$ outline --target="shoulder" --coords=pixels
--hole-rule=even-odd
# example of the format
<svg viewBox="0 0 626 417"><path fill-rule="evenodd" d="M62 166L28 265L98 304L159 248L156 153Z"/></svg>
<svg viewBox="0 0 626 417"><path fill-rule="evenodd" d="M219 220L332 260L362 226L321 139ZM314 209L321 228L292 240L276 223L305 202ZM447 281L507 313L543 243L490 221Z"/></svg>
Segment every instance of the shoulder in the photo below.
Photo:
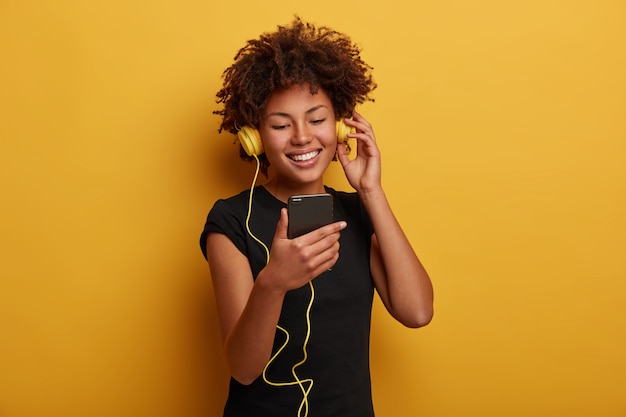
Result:
<svg viewBox="0 0 626 417"><path fill-rule="evenodd" d="M255 235L270 242L275 230L275 226L280 215L280 210L284 204L275 199L263 186L256 186L252 191L248 189L230 197L217 200L209 212L204 229L200 237L202 250L206 254L205 244L206 238L209 233L215 232L227 235L244 254L248 233L247 221L253 230ZM250 199L252 193L252 205Z"/></svg>
<svg viewBox="0 0 626 417"><path fill-rule="evenodd" d="M208 234L215 232L226 235L231 238L240 249L243 247L243 230L245 227L245 221L247 210L247 201L251 190L245 190L238 194L231 197L216 200L209 212L206 219L205 225L200 237L200 245L203 253L206 259L206 241Z"/></svg>
<svg viewBox="0 0 626 417"><path fill-rule="evenodd" d="M230 207L233 208L237 208L243 206L245 207L250 195L250 190L244 190L238 194L225 198L221 198L216 200L211 211L218 209L222 209Z"/></svg>

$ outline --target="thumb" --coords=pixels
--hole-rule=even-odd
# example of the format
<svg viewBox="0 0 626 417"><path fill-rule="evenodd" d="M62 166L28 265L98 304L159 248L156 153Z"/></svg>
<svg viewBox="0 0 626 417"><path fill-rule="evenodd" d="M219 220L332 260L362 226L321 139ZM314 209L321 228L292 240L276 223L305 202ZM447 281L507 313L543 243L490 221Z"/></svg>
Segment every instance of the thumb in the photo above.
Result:
<svg viewBox="0 0 626 417"><path fill-rule="evenodd" d="M288 232L288 213L286 208L282 208L281 211L279 220L276 227L275 235L275 239L287 239L288 237L287 230Z"/></svg>
<svg viewBox="0 0 626 417"><path fill-rule="evenodd" d="M347 153L347 148L345 143L339 143L337 149L337 157L341 164L344 168L350 161L349 157Z"/></svg>

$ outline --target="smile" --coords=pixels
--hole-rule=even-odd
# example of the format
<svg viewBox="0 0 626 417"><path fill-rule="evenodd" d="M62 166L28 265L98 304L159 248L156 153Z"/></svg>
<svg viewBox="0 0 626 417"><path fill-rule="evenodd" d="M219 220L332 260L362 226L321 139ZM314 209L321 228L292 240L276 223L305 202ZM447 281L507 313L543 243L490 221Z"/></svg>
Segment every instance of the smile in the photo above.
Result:
<svg viewBox="0 0 626 417"><path fill-rule="evenodd" d="M289 158L295 161L302 162L310 160L314 158L318 155L319 155L320 151L318 150L319 151L314 151L303 154L293 155L289 155Z"/></svg>

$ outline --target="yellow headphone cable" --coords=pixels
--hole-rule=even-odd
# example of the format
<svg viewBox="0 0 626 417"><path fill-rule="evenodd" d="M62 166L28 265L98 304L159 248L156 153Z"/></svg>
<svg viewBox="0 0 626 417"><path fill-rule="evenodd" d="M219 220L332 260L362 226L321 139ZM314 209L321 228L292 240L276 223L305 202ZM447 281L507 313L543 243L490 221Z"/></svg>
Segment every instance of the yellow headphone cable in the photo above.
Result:
<svg viewBox="0 0 626 417"><path fill-rule="evenodd" d="M278 325L277 329L283 332L286 338L284 343L270 359L263 370L263 378L266 383L272 386L279 387L298 385L302 391L303 397L298 410L298 417L300 417L304 407L304 413L302 417L307 417L309 408L308 397L313 385L313 379L308 378L301 381L296 372L297 368L306 362L308 358L307 347L311 332L311 326L310 313L315 296L313 284L309 281L311 296L306 312L306 317L307 329L305 338L302 349L303 351L303 359L299 362L293 365L291 370L295 381L281 382L273 382L268 379L266 375L268 368L284 349L288 344L290 336L287 330ZM258 243L263 247L266 253L266 266L269 262L270 256L270 252L266 245L251 232L249 225L249 221L252 209L253 191L258 177L260 164L257 155L253 155L256 161L256 170L250 191L246 221L246 229L249 235ZM307 388L303 384L308 384Z"/></svg>

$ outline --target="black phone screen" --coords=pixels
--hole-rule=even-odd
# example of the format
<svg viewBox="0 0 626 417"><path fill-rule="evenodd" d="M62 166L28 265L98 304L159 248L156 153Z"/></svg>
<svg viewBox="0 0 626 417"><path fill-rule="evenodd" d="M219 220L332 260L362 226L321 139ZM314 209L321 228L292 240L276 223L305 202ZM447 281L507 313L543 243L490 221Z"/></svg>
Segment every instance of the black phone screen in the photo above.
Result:
<svg viewBox="0 0 626 417"><path fill-rule="evenodd" d="M333 222L333 200L331 194L326 193L322 194L299 195L290 197L288 201L288 211L289 217L288 238L291 239L302 235Z"/></svg>

